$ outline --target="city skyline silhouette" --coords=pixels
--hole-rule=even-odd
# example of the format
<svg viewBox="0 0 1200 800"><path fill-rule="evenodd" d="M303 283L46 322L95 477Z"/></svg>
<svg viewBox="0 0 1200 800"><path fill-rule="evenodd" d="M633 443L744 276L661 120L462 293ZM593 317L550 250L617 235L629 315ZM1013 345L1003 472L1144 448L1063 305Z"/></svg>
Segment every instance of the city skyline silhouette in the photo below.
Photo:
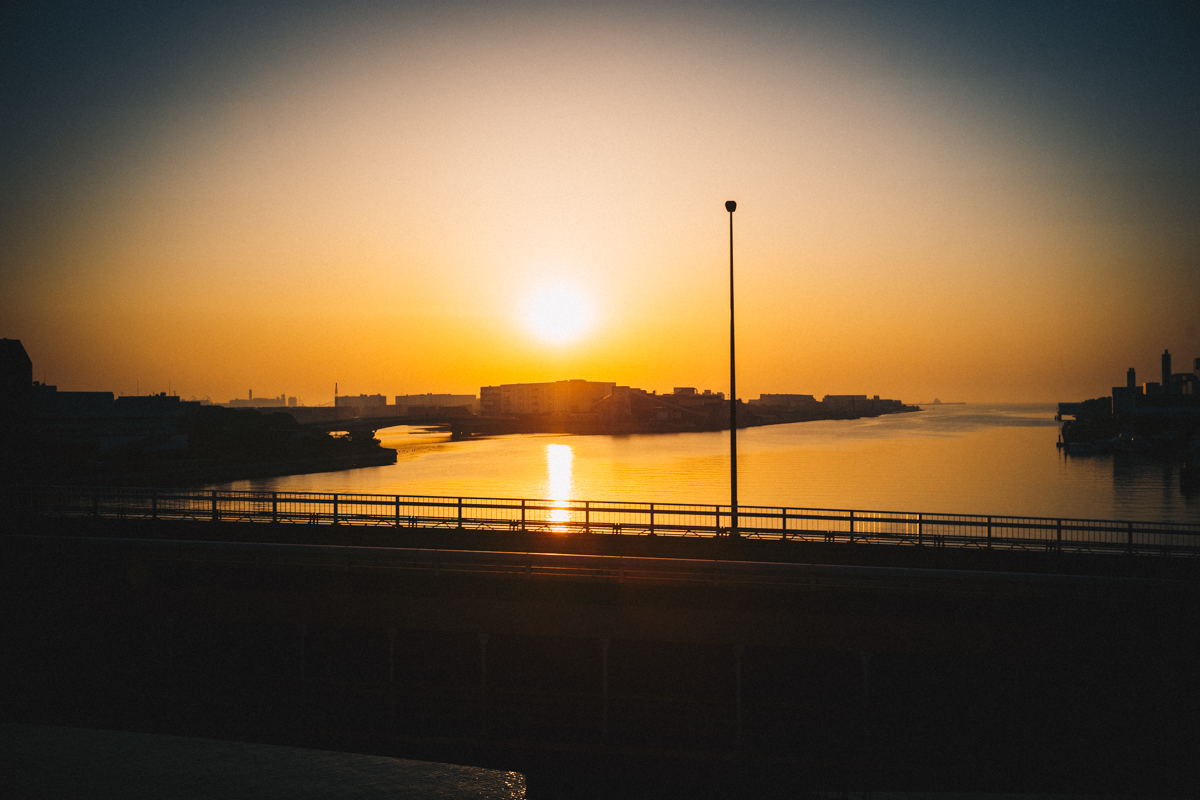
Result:
<svg viewBox="0 0 1200 800"><path fill-rule="evenodd" d="M347 0L295 2L14 2L0 11L0 780L19 796L493 797L514 800L714 798L1188 796L1200 720L1200 191L1200 6L1193 1L731 0Z"/></svg>
<svg viewBox="0 0 1200 800"><path fill-rule="evenodd" d="M4 47L2 252L0 319L38 355L39 378L67 390L167 391L222 400L253 391L328 403L335 381L351 394L464 393L484 384L610 378L656 390L695 384L724 391L724 198L739 197L739 394L870 391L908 400L1052 401L1096 396L1130 365L1147 374L1159 348L1189 354L1196 344L1198 174L1195 8L1184 4L1041 5L1004 12L955 4L805 4L599 6L349 5L335 16L318 8L119 8L102 14L68 3L15 12Z"/></svg>

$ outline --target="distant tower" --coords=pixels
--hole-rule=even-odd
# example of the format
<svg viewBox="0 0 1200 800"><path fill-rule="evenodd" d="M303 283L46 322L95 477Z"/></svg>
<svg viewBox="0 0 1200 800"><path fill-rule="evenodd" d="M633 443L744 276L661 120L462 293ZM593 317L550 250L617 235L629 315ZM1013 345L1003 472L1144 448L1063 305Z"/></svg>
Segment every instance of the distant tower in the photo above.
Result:
<svg viewBox="0 0 1200 800"><path fill-rule="evenodd" d="M1134 368L1130 367L1127 372L1127 387L1131 389L1135 388L1137 384L1136 381L1136 373Z"/></svg>
<svg viewBox="0 0 1200 800"><path fill-rule="evenodd" d="M1171 383L1171 356L1168 350L1164 350L1161 360L1162 368L1162 379L1161 384L1166 392Z"/></svg>

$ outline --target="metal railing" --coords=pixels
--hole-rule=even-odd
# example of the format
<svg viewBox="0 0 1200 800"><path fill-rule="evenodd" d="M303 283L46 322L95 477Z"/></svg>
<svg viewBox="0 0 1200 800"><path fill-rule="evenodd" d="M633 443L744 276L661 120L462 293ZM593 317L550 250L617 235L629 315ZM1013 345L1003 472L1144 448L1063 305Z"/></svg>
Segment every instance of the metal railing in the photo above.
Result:
<svg viewBox="0 0 1200 800"><path fill-rule="evenodd" d="M387 526L394 528L439 528L593 534L714 537L728 534L729 505L670 504L599 501L325 493L53 486L0 488L0 513L109 518ZM907 545L1193 556L1200 555L1200 524L905 512L751 506L738 506L739 535L750 539L877 543Z"/></svg>

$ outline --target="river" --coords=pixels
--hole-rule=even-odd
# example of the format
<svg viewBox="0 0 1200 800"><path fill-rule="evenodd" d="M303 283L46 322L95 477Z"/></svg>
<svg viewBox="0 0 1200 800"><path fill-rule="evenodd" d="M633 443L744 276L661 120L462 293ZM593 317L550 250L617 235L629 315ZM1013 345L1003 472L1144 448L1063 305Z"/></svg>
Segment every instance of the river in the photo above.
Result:
<svg viewBox="0 0 1200 800"><path fill-rule="evenodd" d="M1200 496L1180 492L1179 462L1136 453L1069 456L1058 450L1054 404L979 404L929 406L920 412L846 421L816 421L739 430L739 504L750 505L1200 523ZM446 434L392 427L376 434L385 446L399 450L396 465L220 484L219 488L292 491L716 504L729 502L729 432L608 436L516 435L456 441Z"/></svg>

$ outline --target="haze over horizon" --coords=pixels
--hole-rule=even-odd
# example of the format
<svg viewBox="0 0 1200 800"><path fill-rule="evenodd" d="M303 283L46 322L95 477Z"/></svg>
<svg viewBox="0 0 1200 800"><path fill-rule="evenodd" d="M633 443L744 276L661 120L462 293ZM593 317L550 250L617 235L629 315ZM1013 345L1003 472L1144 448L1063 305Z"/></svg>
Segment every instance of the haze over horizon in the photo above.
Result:
<svg viewBox="0 0 1200 800"><path fill-rule="evenodd" d="M677 384L728 391L728 199L735 199L739 393L875 394L910 401L1073 401L1106 394L1134 366L1141 381L1156 380L1164 347L1183 371L1200 352L1200 15L1191 3L696 3L198 3L97 7L84 3L11 4L0 19L0 336L23 340L38 378L66 389L229 397L295 395L311 405L331 401L335 381L343 394L476 393L482 384L587 378L668 391Z"/></svg>

